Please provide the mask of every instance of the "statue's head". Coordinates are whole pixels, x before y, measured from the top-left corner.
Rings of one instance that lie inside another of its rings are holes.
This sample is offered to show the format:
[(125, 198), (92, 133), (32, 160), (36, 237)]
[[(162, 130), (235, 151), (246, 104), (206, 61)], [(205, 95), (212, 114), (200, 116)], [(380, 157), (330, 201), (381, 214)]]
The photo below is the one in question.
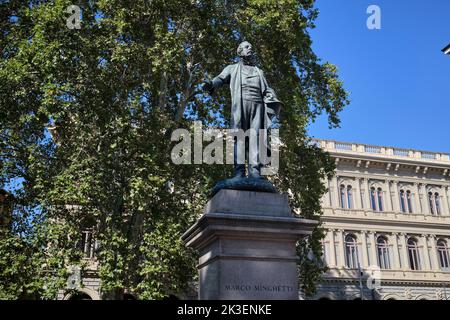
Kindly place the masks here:
[(239, 57), (247, 59), (253, 57), (254, 54), (252, 45), (247, 41), (242, 41), (244, 42), (240, 43), (237, 49), (237, 53)]

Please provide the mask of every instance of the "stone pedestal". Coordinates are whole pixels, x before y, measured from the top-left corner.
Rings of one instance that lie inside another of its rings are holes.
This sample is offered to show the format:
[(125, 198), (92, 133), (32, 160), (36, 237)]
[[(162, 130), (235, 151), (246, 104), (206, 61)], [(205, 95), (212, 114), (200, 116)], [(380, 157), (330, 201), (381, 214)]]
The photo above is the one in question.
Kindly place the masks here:
[(295, 245), (298, 240), (311, 233), (318, 222), (294, 217), (288, 204), (288, 196), (272, 193), (230, 190), (220, 190), (207, 204), (203, 215), (182, 237), (187, 246), (199, 251), (199, 300), (225, 300), (229, 299), (246, 300), (254, 299), (269, 300), (298, 300), (297, 258)]

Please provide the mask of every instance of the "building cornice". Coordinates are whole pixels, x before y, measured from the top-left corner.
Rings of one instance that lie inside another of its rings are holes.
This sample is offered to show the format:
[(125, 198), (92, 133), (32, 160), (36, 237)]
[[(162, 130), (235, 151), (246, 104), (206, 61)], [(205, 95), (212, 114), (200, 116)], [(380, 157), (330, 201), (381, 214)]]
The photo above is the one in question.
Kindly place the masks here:
[(356, 161), (358, 168), (363, 167), (368, 168), (372, 162), (384, 163), (387, 171), (392, 170), (397, 171), (399, 166), (415, 166), (421, 168), (425, 174), (429, 167), (446, 170), (445, 175), (450, 175), (450, 157), (448, 153), (431, 152), (411, 149), (401, 149), (393, 147), (378, 146), (356, 143), (340, 142), (333, 140), (318, 139), (313, 141), (320, 146), (325, 151), (335, 158), (338, 164), (340, 158), (350, 159)]
[[(381, 280), (380, 286), (392, 285), (399, 286), (403, 286), (414, 287), (412, 286), (421, 287), (437, 287), (441, 288), (445, 282), (450, 288), (450, 276), (448, 279), (432, 280), (409, 280), (387, 279)], [(356, 277), (354, 278), (349, 277), (341, 278), (333, 276), (328, 277), (323, 275), (321, 283), (338, 283), (355, 284), (359, 284), (359, 278)]]
[[(450, 284), (450, 273), (448, 272), (427, 270), (418, 270), (414, 271), (412, 270), (390, 269), (382, 269), (378, 275), (382, 285), (390, 284), (403, 285), (434, 286), (438, 285), (441, 286), (445, 283)], [(358, 269), (339, 268), (333, 267), (323, 274), (322, 280), (329, 282), (345, 282), (350, 283), (359, 282)], [(366, 279), (372, 276), (372, 272), (368, 269), (362, 268), (363, 275), (362, 278)]]
[(359, 172), (351, 171), (339, 170), (338, 176), (358, 179), (356, 178), (367, 180), (367, 181), (380, 180), (388, 181), (394, 183), (402, 183), (409, 182), (414, 184), (435, 185), (444, 186), (442, 187), (450, 188), (450, 180), (428, 178), (421, 177), (401, 176), (386, 175), (385, 173), (376, 173), (370, 172), (372, 173)]
[[(435, 162), (425, 162), (419, 159), (408, 159), (388, 158), (381, 156), (371, 155), (362, 154), (364, 155), (349, 153), (345, 153), (337, 151), (332, 151), (326, 150), (333, 158), (337, 159), (339, 158), (352, 160), (357, 161), (363, 160), (369, 162), (377, 162), (386, 164), (386, 170), (394, 169), (395, 172), (395, 166), (391, 166), (394, 164), (396, 165), (413, 166), (422, 168), (426, 168), (430, 167), (438, 169), (447, 170), (447, 173), (449, 173), (450, 165), (450, 161), (449, 163), (437, 161)], [(369, 165), (365, 165), (366, 169)]]

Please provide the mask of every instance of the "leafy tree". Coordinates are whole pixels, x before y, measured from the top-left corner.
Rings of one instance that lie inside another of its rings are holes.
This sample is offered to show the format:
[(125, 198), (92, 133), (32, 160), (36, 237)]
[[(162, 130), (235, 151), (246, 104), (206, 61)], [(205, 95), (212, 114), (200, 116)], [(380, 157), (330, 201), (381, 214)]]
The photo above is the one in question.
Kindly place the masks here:
[[(179, 237), (199, 216), (214, 182), (230, 174), (230, 166), (193, 165), (173, 165), (170, 159), (171, 133), (175, 128), (192, 128), (192, 120), (199, 120), (208, 126), (227, 127), (230, 113), (228, 93), (210, 99), (199, 90), (205, 70), (215, 74), (234, 59), (237, 46), (244, 38), (255, 46), (269, 82), (285, 105), (280, 120), (280, 133), (283, 144), (279, 174), (272, 178), (280, 192), (290, 193), (290, 205), (305, 218), (319, 219), (321, 212), (320, 199), (325, 190), (320, 180), (333, 173), (334, 167), (327, 154), (310, 142), (305, 127), (320, 114), (327, 113), (331, 127), (340, 125), (338, 114), (347, 103), (347, 96), (332, 64), (322, 63), (312, 50), (310, 32), (318, 13), (313, 0), (238, 0), (234, 1), (192, 0), (146, 0), (53, 1), (37, 0), (19, 1), (9, 0), (0, 3), (0, 47), (2, 51), (0, 63), (0, 183), (6, 186), (20, 184), (15, 195), (21, 209), (14, 211), (15, 227), (2, 233), (0, 249), (0, 290), (5, 298), (17, 298), (24, 294), (54, 298), (58, 288), (63, 288), (67, 275), (67, 266), (80, 262), (81, 252), (73, 246), (83, 228), (94, 225), (100, 244), (98, 255), (104, 298), (121, 299), (125, 287), (147, 299), (161, 298), (184, 291), (195, 275), (195, 254), (185, 248)], [(320, 257), (322, 232), (319, 226), (309, 241), (299, 245), (300, 260), (299, 269), (304, 291), (308, 294), (314, 293), (314, 283), (323, 270), (319, 260), (310, 257), (309, 251)], [(81, 29), (69, 29), (66, 25), (68, 6), (74, 3), (82, 9)]]

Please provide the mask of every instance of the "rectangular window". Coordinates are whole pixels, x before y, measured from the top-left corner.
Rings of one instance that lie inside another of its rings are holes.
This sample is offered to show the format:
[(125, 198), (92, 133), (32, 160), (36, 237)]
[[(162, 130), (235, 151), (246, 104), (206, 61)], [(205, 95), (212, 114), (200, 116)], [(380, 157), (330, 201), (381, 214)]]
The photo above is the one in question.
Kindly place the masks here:
[(80, 248), (83, 252), (85, 258), (92, 258), (94, 257), (95, 245), (95, 240), (93, 236), (93, 231), (91, 230), (86, 230), (82, 232), (82, 238), (80, 244)]
[(413, 248), (409, 248), (409, 258), (410, 266), (411, 270), (421, 270), (420, 261), (418, 252), (417, 247)]

